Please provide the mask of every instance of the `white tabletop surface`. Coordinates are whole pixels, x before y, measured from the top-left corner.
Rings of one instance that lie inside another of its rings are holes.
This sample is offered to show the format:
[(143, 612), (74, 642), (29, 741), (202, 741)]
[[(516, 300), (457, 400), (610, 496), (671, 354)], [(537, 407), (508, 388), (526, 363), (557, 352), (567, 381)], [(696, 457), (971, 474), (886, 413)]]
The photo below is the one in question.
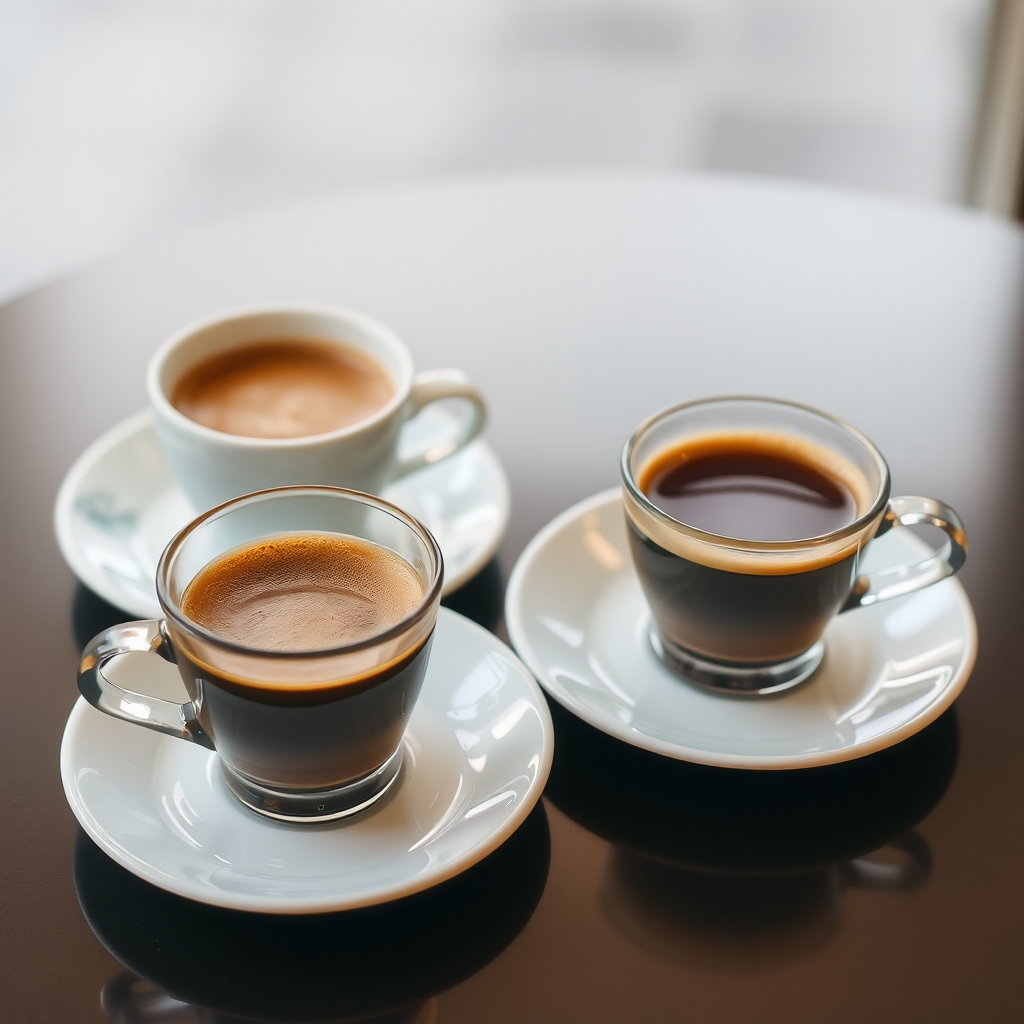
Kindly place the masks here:
[[(850, 192), (728, 177), (631, 174), (498, 178), (359, 192), (189, 231), (117, 257), (22, 299), (2, 313), (30, 332), (43, 327), (62, 349), (62, 372), (23, 384), (59, 403), (83, 386), (98, 392), (76, 431), (62, 432), (68, 465), (91, 438), (143, 404), (142, 371), (152, 351), (173, 329), (219, 308), (280, 297), (335, 301), (369, 312), (396, 329), (411, 347), (418, 367), (457, 366), (470, 372), (492, 404), (488, 438), (511, 474), (514, 514), (506, 550), (516, 552), (543, 523), (576, 500), (616, 482), (618, 449), (636, 422), (660, 407), (700, 395), (755, 392), (808, 402), (847, 419), (869, 434), (891, 461), (896, 492), (935, 493), (948, 460), (956, 460), (960, 481), (999, 471), (986, 462), (995, 405), (1008, 401), (1002, 352), (1016, 340), (1024, 265), (1024, 236), (1011, 225), (960, 211), (873, 198)], [(976, 521), (972, 486), (945, 497)], [(47, 406), (26, 405), (32, 429), (47, 430)], [(515, 511), (515, 494), (529, 480), (531, 509)]]

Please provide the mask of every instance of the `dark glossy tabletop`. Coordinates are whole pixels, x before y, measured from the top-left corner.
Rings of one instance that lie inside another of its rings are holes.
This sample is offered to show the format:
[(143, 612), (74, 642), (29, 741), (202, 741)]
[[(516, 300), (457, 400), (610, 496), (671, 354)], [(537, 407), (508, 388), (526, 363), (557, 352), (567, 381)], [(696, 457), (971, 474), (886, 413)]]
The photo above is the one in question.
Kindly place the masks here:
[[(1021, 684), (1024, 468), (1023, 234), (1004, 224), (953, 211), (753, 181), (705, 178), (565, 177), (436, 185), (355, 195), (192, 231), (109, 260), (0, 308), (0, 444), (2, 448), (2, 936), (0, 1020), (41, 1022), (379, 1019), (391, 1021), (1007, 1021), (1024, 1019), (1024, 829), (1024, 688)], [(963, 581), (977, 614), (981, 650), (972, 678), (952, 709), (907, 742), (854, 762), (793, 772), (742, 772), (667, 760), (611, 740), (555, 706), (556, 760), (542, 805), (500, 850), (458, 878), (407, 900), (346, 914), (290, 918), (250, 916), (201, 906), (155, 889), (116, 866), (81, 833), (62, 793), (57, 760), (81, 643), (120, 615), (76, 584), (54, 544), (51, 509), (61, 477), (88, 442), (144, 404), (143, 371), (151, 351), (177, 326), (221, 307), (282, 298), (335, 301), (373, 313), (404, 336), (420, 367), (461, 366), (490, 401), (489, 439), (512, 481), (512, 523), (498, 559), (449, 603), (504, 635), (500, 591), (522, 546), (555, 513), (616, 481), (618, 449), (645, 414), (676, 401), (713, 393), (768, 393), (814, 404), (856, 423), (888, 456), (897, 493), (935, 494), (962, 512), (972, 543)]]

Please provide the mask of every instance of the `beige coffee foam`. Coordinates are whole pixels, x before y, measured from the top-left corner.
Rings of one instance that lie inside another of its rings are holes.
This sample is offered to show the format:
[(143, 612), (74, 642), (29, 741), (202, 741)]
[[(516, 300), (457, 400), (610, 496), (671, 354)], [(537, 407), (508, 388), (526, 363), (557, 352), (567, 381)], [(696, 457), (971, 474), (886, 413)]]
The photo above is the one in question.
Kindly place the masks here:
[(260, 438), (298, 438), (333, 432), (363, 421), (387, 405), (396, 392), (389, 373), (372, 355), (345, 344), (307, 339), (267, 339), (218, 352), (191, 366), (177, 381), (170, 400), (181, 413), (201, 425), (229, 434)]
[(185, 616), (222, 638), (252, 648), (270, 651), (314, 651), (340, 647), (376, 636), (400, 622), (415, 609), (425, 595), (416, 570), (392, 551), (354, 538), (312, 533), (275, 537), (223, 555), (198, 574), (183, 595), (181, 606)]

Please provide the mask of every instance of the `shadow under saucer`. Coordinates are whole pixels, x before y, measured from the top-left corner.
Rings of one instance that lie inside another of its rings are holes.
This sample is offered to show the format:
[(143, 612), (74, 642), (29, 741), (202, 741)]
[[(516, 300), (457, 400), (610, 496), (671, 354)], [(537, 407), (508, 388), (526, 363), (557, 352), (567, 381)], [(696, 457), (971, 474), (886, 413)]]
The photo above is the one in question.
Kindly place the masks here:
[(520, 828), (494, 853), (456, 877), (417, 894), (377, 906), (336, 913), (286, 916), (239, 912), (193, 902), (150, 885), (114, 863), (79, 830), (74, 857), (75, 884), (83, 915), (100, 941), (129, 971), (110, 980), (104, 989), (104, 1004), (111, 1019), (118, 1022), (187, 1020), (190, 1013), (198, 1021), (334, 1021), (362, 1019), (422, 1023), (436, 1018), (429, 999), (478, 972), (510, 944), (530, 919), (544, 891), (550, 856), (550, 836), (542, 804), (538, 804)]
[(923, 884), (931, 871), (931, 854), (924, 839), (910, 830), (938, 803), (955, 774), (959, 733), (955, 707), (902, 743), (860, 759), (821, 767), (777, 772), (718, 768), (669, 759), (628, 745), (598, 731), (549, 700), (556, 729), (555, 757), (545, 796), (576, 822), (614, 845), (606, 863), (600, 895), (604, 915), (620, 934), (663, 959), (705, 969), (732, 971), (763, 970), (798, 959), (829, 942), (841, 932), (843, 891), (854, 888), (907, 893)]
[(442, 605), (461, 614), (487, 629), (494, 632), (502, 614), (503, 608), (504, 587), (498, 558), (494, 557), (473, 577), (456, 590), (442, 598)]
[(942, 798), (956, 770), (958, 730), (955, 706), (905, 741), (859, 759), (812, 768), (776, 771), (721, 768), (670, 759), (624, 743), (586, 724), (549, 699), (556, 736), (553, 766), (545, 794), (557, 807), (588, 830), (618, 846), (681, 865), (712, 871), (790, 872), (859, 857), (882, 846), (917, 825)]
[[(267, 1024), (267, 1019), (232, 1014), (182, 1002), (126, 970), (111, 978), (103, 987), (100, 997), (101, 1007), (114, 1024)], [(435, 997), (422, 1003), (367, 1015), (320, 1020), (319, 1024), (438, 1024), (438, 1002)]]

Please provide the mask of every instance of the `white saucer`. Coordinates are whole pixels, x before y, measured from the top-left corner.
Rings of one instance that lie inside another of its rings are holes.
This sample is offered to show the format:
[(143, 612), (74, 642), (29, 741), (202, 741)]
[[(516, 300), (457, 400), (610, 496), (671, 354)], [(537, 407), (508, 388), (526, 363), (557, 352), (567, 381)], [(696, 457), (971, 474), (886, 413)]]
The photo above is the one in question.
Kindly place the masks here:
[[(69, 566), (84, 584), (113, 605), (142, 618), (158, 618), (161, 614), (153, 586), (158, 559), (169, 540), (197, 514), (172, 478), (157, 445), (150, 412), (145, 411), (126, 420), (98, 439), (80, 456), (64, 479), (55, 505), (55, 527), (59, 547)], [(418, 518), (433, 532), (445, 559), (444, 593), (450, 593), (472, 578), (495, 554), (507, 528), (509, 512), (509, 486), (499, 459), (485, 442), (477, 440), (455, 455), (415, 473), (385, 489), (382, 495)], [(437, 431), (444, 409), (427, 409), (406, 427), (410, 443), (419, 435)]]
[(347, 909), (387, 901), (425, 889), (461, 872), (493, 851), (518, 828), (540, 797), (550, 771), (554, 732), (545, 699), (530, 673), (498, 638), (456, 613), (441, 608), (424, 686), (407, 730), (405, 761), (396, 788), (377, 809), (334, 826), (291, 826), (260, 817), (237, 803), (223, 783), (215, 754), (202, 747), (106, 716), (79, 698), (66, 725), (61, 751), (61, 775), (68, 802), (87, 834), (116, 862), (156, 886), (198, 901), (241, 910), (280, 913), (303, 913)]
[[(765, 769), (801, 768), (853, 759), (897, 743), (937, 718), (962, 690), (975, 660), (977, 640), (973, 613), (963, 588), (951, 578), (915, 594), (837, 616), (827, 629), (825, 662), (808, 682), (773, 698), (739, 699), (710, 694), (679, 681), (655, 656), (648, 641), (649, 613), (629, 553), (620, 491), (600, 493), (561, 514), (532, 540), (513, 570), (506, 597), (506, 622), (515, 649), (554, 699), (592, 726), (636, 746), (682, 760), (720, 766)], [(866, 571), (919, 558), (923, 545), (908, 529), (898, 528), (872, 543), (862, 564)]]

